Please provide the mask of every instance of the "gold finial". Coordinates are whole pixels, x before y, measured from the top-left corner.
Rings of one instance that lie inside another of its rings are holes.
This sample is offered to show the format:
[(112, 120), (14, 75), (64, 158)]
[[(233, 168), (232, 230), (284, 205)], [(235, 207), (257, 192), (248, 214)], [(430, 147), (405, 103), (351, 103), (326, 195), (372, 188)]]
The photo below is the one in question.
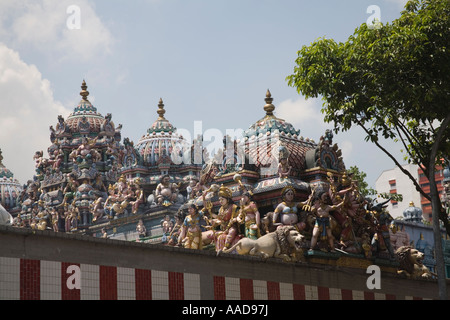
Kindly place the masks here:
[(409, 205), (410, 207), (414, 207), (414, 202), (412, 201), (410, 201)]
[(83, 100), (88, 100), (87, 97), (89, 95), (89, 91), (85, 90), (87, 89), (87, 86), (85, 81), (84, 78), (81, 86), (82, 91), (80, 93), (81, 97), (82, 95)]
[(275, 107), (272, 103), (273, 99), (269, 90), (268, 88), (266, 95), (265, 102), (266, 100), (266, 104), (264, 107), (265, 112), (266, 110), (266, 115), (271, 116), (273, 115), (273, 110), (274, 112)]
[(159, 116), (158, 120), (165, 120), (164, 115), (166, 111), (165, 111), (163, 102), (162, 98), (160, 98), (158, 106), (159, 110), (158, 108), (157, 112)]

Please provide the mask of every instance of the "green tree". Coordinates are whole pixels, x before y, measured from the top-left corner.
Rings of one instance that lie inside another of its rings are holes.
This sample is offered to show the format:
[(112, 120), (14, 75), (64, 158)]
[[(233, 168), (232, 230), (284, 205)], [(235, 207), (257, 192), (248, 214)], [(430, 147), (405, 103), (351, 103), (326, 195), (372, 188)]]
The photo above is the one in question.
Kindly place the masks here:
[[(450, 0), (412, 0), (407, 3), (399, 18), (390, 23), (369, 26), (365, 24), (360, 25), (345, 43), (338, 43), (331, 39), (320, 38), (308, 46), (303, 46), (299, 52), (293, 74), (287, 77), (288, 84), (294, 87), (307, 98), (321, 96), (324, 102), (322, 110), (326, 122), (334, 122), (334, 132), (350, 130), (353, 126), (360, 126), (367, 134), (365, 139), (374, 143), (410, 178), (419, 192), (431, 202), (440, 298), (447, 299), (446, 291), (444, 263), (442, 250), (439, 219), (441, 219), (450, 236), (450, 224), (441, 204), (435, 181), (435, 165), (443, 159), (447, 160), (450, 148), (450, 52), (448, 47), (450, 42)], [(380, 137), (402, 142), (405, 159), (420, 166), (430, 181), (430, 194), (426, 193), (410, 173), (402, 167), (399, 161), (380, 144)]]
[(358, 184), (358, 190), (363, 197), (371, 198), (371, 196), (378, 196), (384, 199), (391, 199), (400, 202), (403, 200), (403, 196), (401, 194), (381, 193), (377, 192), (377, 190), (368, 187), (368, 183), (365, 180), (367, 174), (359, 169), (357, 166), (351, 166), (347, 171), (349, 175), (351, 175), (352, 180), (356, 180)]

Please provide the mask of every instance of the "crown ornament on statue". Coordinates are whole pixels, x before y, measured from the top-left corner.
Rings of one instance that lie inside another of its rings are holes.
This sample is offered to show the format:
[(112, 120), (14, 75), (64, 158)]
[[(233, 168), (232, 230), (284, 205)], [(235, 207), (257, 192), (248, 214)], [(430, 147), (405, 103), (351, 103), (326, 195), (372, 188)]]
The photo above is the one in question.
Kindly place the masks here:
[(229, 198), (227, 199), (232, 198), (232, 193), (231, 189), (222, 185), (221, 186), (219, 189), (219, 193), (218, 191), (219, 197)]

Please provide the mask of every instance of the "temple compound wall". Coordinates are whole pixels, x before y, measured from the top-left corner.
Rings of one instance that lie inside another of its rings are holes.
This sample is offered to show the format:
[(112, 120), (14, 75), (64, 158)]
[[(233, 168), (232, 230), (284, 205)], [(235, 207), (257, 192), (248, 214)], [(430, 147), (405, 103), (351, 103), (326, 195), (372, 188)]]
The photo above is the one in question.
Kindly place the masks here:
[(369, 289), (367, 283), (371, 273), (366, 273), (370, 261), (361, 259), (359, 264), (344, 257), (335, 260), (321, 261), (311, 259), (305, 262), (288, 263), (272, 258), (264, 261), (256, 257), (228, 254), (217, 255), (214, 251), (188, 249), (152, 244), (97, 238), (91, 236), (0, 226), (0, 299), (5, 300), (116, 300), (134, 299), (159, 300), (359, 300), (413, 300), (438, 299), (438, 288), (436, 280), (410, 280), (398, 277), (391, 268), (381, 266), (380, 289)]

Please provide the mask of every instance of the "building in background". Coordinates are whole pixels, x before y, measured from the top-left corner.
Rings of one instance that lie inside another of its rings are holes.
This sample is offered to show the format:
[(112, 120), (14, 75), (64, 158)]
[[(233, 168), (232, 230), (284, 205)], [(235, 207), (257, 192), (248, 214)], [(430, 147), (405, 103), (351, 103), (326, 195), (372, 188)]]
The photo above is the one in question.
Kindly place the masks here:
[[(393, 218), (403, 217), (403, 213), (409, 206), (410, 202), (417, 204), (421, 204), (421, 198), (410, 178), (403, 173), (398, 167), (383, 171), (376, 181), (375, 186), (378, 193), (402, 194), (404, 200), (400, 202), (392, 201), (389, 201), (387, 209)], [(418, 171), (418, 165), (408, 164), (403, 166), (404, 169), (409, 171), (417, 181), (419, 180)]]
[[(432, 221), (431, 208), (431, 203), (417, 191), (415, 186), (409, 177), (402, 172), (397, 166), (395, 168), (383, 171), (376, 181), (375, 186), (378, 193), (401, 194), (403, 197), (403, 201), (399, 202), (391, 200), (387, 208), (387, 209), (394, 218), (402, 217), (403, 213), (409, 206), (410, 202), (420, 206), (423, 212), (423, 219), (427, 221)], [(409, 171), (414, 178), (426, 193), (430, 192), (429, 182), (422, 170), (418, 165), (412, 164), (408, 164), (401, 167), (408, 171)], [(444, 192), (444, 171), (442, 166), (436, 166), (435, 177), (439, 194)]]
[[(396, 232), (393, 232), (392, 227), (390, 231), (390, 239), (394, 250), (396, 250), (402, 246), (410, 246), (425, 254), (424, 255), (423, 264), (432, 272), (436, 272), (435, 248), (433, 227), (431, 225), (423, 223), (423, 212), (421, 208), (417, 207), (411, 202), (408, 207), (404, 210), (402, 220), (398, 219), (394, 222)], [(450, 240), (444, 228), (441, 228), (442, 244), (443, 248), (446, 277), (450, 279)]]

